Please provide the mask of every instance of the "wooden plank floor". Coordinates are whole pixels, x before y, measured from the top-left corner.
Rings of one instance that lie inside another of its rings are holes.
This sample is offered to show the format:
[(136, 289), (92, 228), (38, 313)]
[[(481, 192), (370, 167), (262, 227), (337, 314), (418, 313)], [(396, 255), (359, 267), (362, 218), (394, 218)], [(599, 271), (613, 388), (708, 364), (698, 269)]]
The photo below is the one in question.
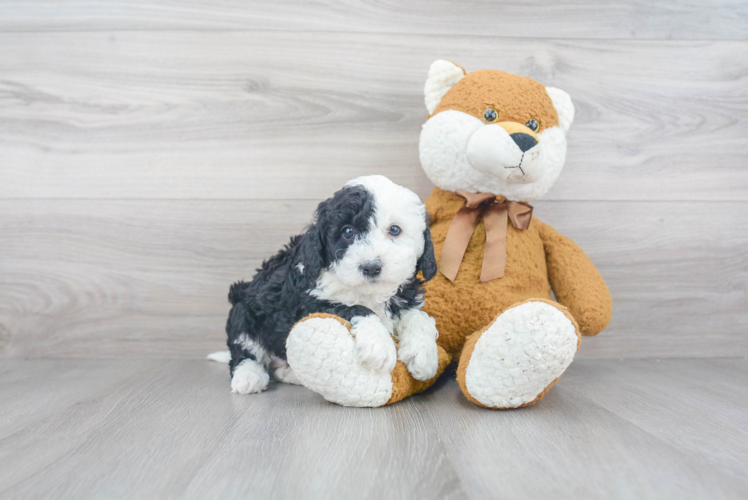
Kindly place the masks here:
[(274, 384), (264, 394), (248, 396), (229, 395), (227, 369), (219, 364), (193, 360), (40, 360), (0, 359), (0, 497), (9, 498), (417, 498), (748, 498), (748, 359), (578, 360), (547, 398), (534, 407), (503, 412), (485, 410), (466, 402), (453, 379), (445, 378), (427, 393), (384, 409), (350, 409), (330, 404), (303, 387)]

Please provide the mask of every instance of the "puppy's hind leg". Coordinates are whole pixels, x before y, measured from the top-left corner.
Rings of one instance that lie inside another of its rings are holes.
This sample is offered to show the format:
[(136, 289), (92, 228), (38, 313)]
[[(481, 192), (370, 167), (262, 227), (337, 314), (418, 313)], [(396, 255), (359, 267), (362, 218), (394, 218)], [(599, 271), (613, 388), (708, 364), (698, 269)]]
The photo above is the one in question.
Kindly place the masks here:
[(226, 329), (228, 338), (227, 342), (231, 355), (230, 367), (231, 377), (231, 392), (241, 394), (259, 393), (267, 388), (269, 381), (269, 376), (266, 368), (269, 363), (269, 357), (265, 350), (246, 333), (250, 331), (253, 325), (246, 306), (242, 303), (236, 303), (230, 312)]
[(234, 341), (230, 349), (232, 356), (230, 365), (232, 378), (231, 385), (231, 393), (245, 394), (258, 393), (263, 391), (267, 388), (269, 381), (269, 375), (266, 368), (268, 356), (260, 346), (250, 339), (246, 333), (241, 333)]
[(298, 385), (302, 385), (287, 362), (275, 356), (271, 356), (271, 361), (270, 368), (276, 381), (288, 384)]
[(258, 393), (263, 391), (267, 388), (269, 381), (269, 375), (263, 366), (254, 360), (247, 358), (239, 363), (233, 371), (231, 383), (232, 393), (245, 394)]

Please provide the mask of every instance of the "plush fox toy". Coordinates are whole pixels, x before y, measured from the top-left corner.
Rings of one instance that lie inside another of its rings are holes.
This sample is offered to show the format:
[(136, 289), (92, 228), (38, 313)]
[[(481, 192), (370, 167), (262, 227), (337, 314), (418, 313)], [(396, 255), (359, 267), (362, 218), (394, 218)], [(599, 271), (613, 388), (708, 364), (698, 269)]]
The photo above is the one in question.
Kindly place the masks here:
[(429, 388), (450, 363), (456, 363), (458, 384), (467, 399), (483, 407), (504, 409), (530, 405), (541, 399), (572, 362), (584, 335), (596, 335), (606, 327), (612, 316), (612, 302), (608, 288), (590, 260), (575, 243), (533, 217), (530, 202), (544, 195), (558, 178), (565, 162), (566, 134), (574, 118), (574, 107), (567, 93), (527, 78), (493, 70), (482, 70), (467, 74), (461, 66), (442, 60), (432, 63), (425, 87), (425, 103), (429, 114), (420, 137), (420, 156), (423, 169), (436, 187), (426, 202), (439, 273), (426, 286), (424, 310), (437, 321), (439, 353), (421, 361), (434, 376), (422, 381), (412, 377), (401, 359), (392, 373), (374, 371), (358, 362), (349, 324), (339, 318), (321, 317), (306, 318), (295, 326), (287, 341), (289, 363), (302, 383), (331, 401), (349, 406), (383, 406)]

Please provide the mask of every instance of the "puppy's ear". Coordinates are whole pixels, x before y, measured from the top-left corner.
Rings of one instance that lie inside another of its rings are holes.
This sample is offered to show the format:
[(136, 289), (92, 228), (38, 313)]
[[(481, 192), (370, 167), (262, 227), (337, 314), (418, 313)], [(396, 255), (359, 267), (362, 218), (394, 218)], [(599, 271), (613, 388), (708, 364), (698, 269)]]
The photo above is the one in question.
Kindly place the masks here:
[(321, 272), (328, 264), (325, 243), (329, 212), (329, 199), (320, 203), (317, 209), (315, 217), (315, 221), (307, 230), (303, 237), (301, 244), (301, 255), (304, 267), (304, 274), (309, 280), (312, 283), (316, 282)]
[(425, 242), (423, 254), (417, 263), (417, 270), (422, 271), (425, 281), (429, 281), (434, 278), (437, 272), (437, 265), (435, 257), (434, 248), (429, 228), (427, 227), (423, 233)]

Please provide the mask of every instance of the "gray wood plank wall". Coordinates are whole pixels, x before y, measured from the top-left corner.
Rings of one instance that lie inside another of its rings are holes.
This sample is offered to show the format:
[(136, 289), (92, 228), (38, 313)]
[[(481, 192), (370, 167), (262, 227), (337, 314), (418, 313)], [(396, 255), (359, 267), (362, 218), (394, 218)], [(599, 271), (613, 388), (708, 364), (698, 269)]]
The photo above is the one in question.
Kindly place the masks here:
[(582, 357), (748, 356), (748, 4), (742, 2), (545, 1), (532, 3), (419, 1), (397, 4), (373, 2), (180, 2), (0, 1), (0, 355), (15, 357), (197, 357), (222, 346), (227, 286), (233, 280), (250, 277), (254, 268), (307, 222), (316, 203), (354, 176), (380, 172), (426, 196), (432, 187), (418, 164), (418, 135), (425, 116), (421, 92), (428, 66), (435, 58), (451, 59), (469, 69), (496, 68), (524, 75), (569, 91), (577, 108), (566, 169), (550, 193), (538, 203), (537, 216), (578, 241), (597, 264), (612, 289), (616, 310), (611, 328), (583, 344)]

